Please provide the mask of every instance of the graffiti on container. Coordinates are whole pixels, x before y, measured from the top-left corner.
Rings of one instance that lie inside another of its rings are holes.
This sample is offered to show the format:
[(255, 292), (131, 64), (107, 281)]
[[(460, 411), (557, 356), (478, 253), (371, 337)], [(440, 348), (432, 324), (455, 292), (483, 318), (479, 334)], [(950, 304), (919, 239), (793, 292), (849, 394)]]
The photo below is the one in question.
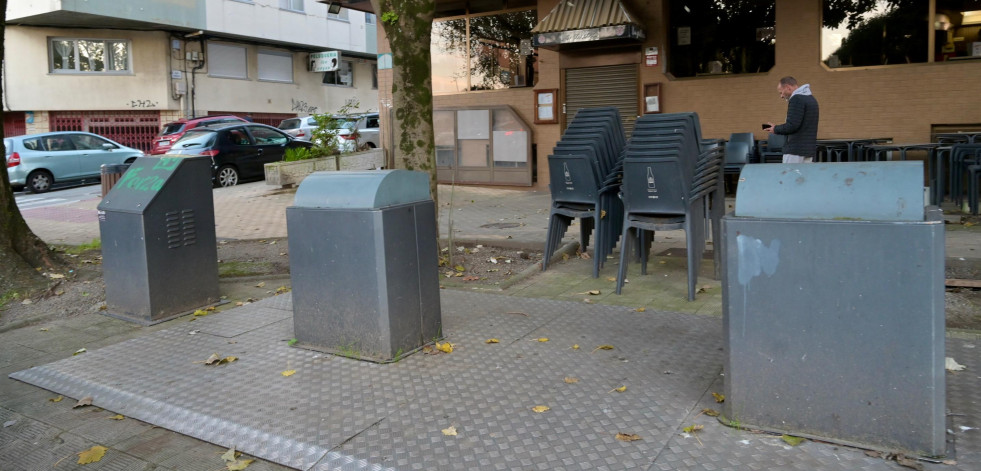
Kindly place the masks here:
[(318, 107), (311, 105), (304, 101), (291, 98), (292, 111), (310, 114), (314, 114), (318, 111)]
[(147, 167), (135, 167), (126, 172), (123, 176), (116, 184), (118, 187), (130, 189), (136, 191), (156, 192), (160, 190), (172, 172), (176, 169), (182, 158), (169, 158), (165, 157), (157, 160), (153, 167), (149, 169), (149, 175), (141, 175), (141, 172)]
[(158, 102), (150, 100), (131, 100), (128, 105), (132, 108), (154, 108), (158, 106)]

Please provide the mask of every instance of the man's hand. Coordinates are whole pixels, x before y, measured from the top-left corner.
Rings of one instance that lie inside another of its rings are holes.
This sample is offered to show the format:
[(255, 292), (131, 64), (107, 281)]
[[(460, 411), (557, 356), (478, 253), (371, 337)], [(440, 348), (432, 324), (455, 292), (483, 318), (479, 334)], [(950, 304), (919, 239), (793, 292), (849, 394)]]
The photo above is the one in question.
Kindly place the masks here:
[(768, 133), (773, 133), (774, 124), (769, 122), (768, 122), (764, 128), (763, 130)]

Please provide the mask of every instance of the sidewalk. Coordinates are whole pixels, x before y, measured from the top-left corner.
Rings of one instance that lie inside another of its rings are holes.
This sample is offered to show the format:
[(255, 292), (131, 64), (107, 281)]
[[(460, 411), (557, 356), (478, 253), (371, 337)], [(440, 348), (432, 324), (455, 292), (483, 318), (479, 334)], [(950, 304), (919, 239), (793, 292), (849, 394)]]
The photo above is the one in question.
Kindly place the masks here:
[[(0, 333), (0, 469), (225, 469), (219, 456), (231, 445), (259, 459), (247, 469), (457, 469), (759, 469), (900, 470), (905, 468), (855, 449), (810, 441), (793, 448), (774, 436), (727, 428), (699, 411), (718, 408), (710, 393), (722, 391), (721, 293), (709, 260), (703, 263), (696, 302), (685, 302), (684, 259), (671, 251), (684, 246), (683, 233), (660, 234), (650, 275), (641, 277), (633, 264), (623, 296), (611, 294), (616, 263), (608, 263), (597, 279), (590, 278), (587, 259), (559, 263), (497, 294), (442, 290), (444, 332), (456, 349), (449, 355), (414, 354), (395, 364), (378, 365), (287, 347), (292, 331), (289, 293), (192, 321), (184, 318), (146, 328), (96, 314)], [(445, 239), (451, 218), (456, 243), (495, 243), (541, 249), (550, 201), (546, 191), (440, 186), (440, 228)], [(975, 348), (980, 339), (948, 336), (947, 353), (968, 369), (947, 375), (948, 427), (957, 465), (924, 463), (927, 470), (970, 470), (981, 461), (980, 359)], [(285, 237), (285, 207), (292, 203), (292, 194), (259, 183), (215, 190), (216, 226), (220, 239)], [(32, 228), (48, 242), (83, 243), (99, 237), (92, 200), (25, 216)], [(969, 230), (947, 231), (948, 258), (977, 259), (979, 232)], [(109, 449), (98, 465), (78, 466), (75, 454), (97, 444)], [(213, 369), (196, 363), (215, 353), (240, 357), (236, 362)], [(93, 396), (95, 407), (71, 408), (81, 396)], [(625, 443), (615, 438), (617, 432), (637, 434), (642, 440)], [(684, 434), (683, 427), (704, 425), (697, 434)], [(11, 373), (46, 390), (6, 377)], [(530, 411), (539, 404), (551, 409), (540, 414)], [(279, 374), (288, 368), (298, 372), (289, 378)], [(597, 345), (615, 345), (613, 350), (593, 350)], [(500, 338), (501, 344), (484, 344), (487, 338)], [(441, 431), (456, 428), (455, 437)], [(610, 390), (627, 385), (622, 394)], [(126, 420), (108, 420), (118, 413)]]

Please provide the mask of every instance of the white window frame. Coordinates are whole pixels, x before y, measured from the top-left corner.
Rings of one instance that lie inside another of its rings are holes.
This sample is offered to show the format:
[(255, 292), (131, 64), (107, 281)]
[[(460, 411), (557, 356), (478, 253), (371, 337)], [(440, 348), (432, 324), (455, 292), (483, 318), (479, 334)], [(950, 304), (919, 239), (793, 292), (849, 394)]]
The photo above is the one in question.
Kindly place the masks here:
[[(207, 55), (208, 71), (208, 77), (248, 80), (248, 49), (244, 46), (210, 42), (210, 40), (207, 44), (208, 51)], [(224, 48), (229, 50), (234, 49), (241, 50), (242, 54), (242, 68), (241, 70), (244, 75), (227, 74), (220, 71), (215, 72), (216, 58), (215, 51), (211, 48), (220, 49)]]
[[(283, 83), (294, 83), (293, 70), (293, 54), (286, 52), (260, 49), (257, 53), (257, 79), (260, 81)], [(277, 76), (276, 72), (282, 72), (283, 70), (287, 73), (288, 77)], [(281, 59), (283, 58), (288, 59), (288, 64)]]
[(304, 5), (304, 0), (280, 0), (280, 9), (288, 11), (297, 12), (305, 12)]
[(341, 66), (340, 65), (345, 63), (349, 64), (350, 68), (349, 68), (351, 77), (350, 84), (338, 83), (323, 83), (323, 79), (322, 81), (323, 85), (332, 86), (354, 88), (355, 84), (354, 73), (354, 67), (355, 69), (354, 61), (341, 58), (339, 62), (339, 66), (337, 71), (331, 72), (324, 72), (325, 75), (329, 73), (336, 73), (340, 77)]
[[(102, 75), (132, 75), (132, 42), (127, 39), (77, 38), (79, 37), (50, 37), (48, 40), (48, 61), (49, 71), (54, 74)], [(99, 42), (103, 42), (103, 57), (106, 57), (105, 51), (108, 47), (108, 43), (118, 43), (125, 44), (126, 50), (126, 60), (125, 69), (121, 70), (112, 70), (106, 67), (103, 71), (85, 70), (81, 70), (81, 61), (79, 50), (78, 41)], [(55, 42), (69, 41), (73, 42), (73, 59), (75, 64), (73, 69), (56, 68), (54, 63), (55, 57)]]

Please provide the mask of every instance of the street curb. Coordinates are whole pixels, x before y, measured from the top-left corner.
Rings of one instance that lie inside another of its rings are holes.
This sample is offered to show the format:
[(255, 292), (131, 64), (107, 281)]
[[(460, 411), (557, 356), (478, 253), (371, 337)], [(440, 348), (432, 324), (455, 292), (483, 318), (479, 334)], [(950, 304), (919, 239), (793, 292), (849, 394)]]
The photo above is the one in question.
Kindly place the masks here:
[[(502, 239), (462, 236), (454, 236), (453, 241), (454, 245), (461, 246), (459, 245), (474, 247), (478, 245), (490, 246), (507, 249), (535, 251), (544, 251), (544, 241), (532, 241), (512, 239)], [(439, 240), (440, 247), (449, 247), (449, 239), (442, 236)]]

